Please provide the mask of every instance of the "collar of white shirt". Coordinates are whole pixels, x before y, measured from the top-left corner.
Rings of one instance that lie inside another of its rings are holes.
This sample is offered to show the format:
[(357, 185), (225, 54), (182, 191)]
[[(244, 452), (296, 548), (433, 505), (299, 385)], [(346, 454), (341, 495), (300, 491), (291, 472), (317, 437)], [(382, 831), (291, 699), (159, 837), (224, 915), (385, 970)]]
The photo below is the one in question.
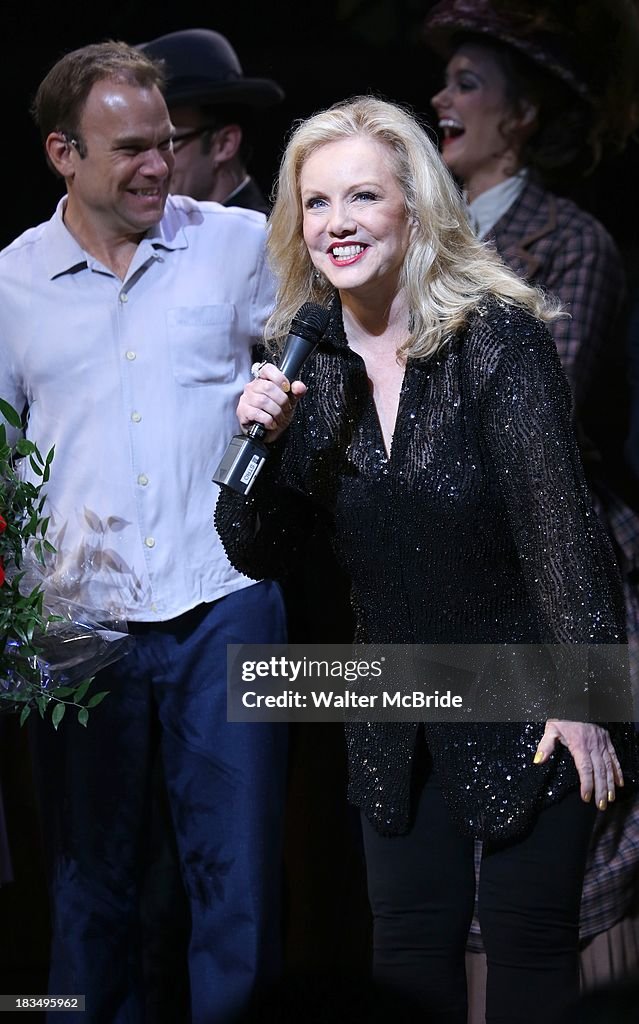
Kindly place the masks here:
[(527, 168), (523, 168), (518, 173), (484, 192), (468, 204), (468, 212), (470, 223), (477, 237), (484, 238), (520, 195), (526, 183), (528, 176)]
[[(60, 199), (53, 218), (46, 224), (43, 235), (43, 251), (45, 263), (50, 281), (60, 275), (85, 266), (95, 269), (107, 270), (95, 258), (85, 251), (64, 223), (64, 212), (67, 200), (66, 195)], [(148, 231), (140, 243), (135, 262), (136, 266), (150, 256), (155, 249), (162, 248), (169, 250), (188, 248), (188, 242), (183, 226), (174, 215), (172, 208), (167, 205), (166, 214), (160, 222)]]

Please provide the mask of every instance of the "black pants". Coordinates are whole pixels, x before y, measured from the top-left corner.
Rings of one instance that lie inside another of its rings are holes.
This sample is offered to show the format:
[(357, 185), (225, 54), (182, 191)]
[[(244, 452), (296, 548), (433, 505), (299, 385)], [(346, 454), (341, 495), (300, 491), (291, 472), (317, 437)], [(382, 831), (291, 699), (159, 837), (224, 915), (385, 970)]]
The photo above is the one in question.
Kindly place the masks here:
[[(574, 792), (540, 813), (531, 832), (522, 840), (498, 847), (485, 842), (480, 877), (479, 912), (488, 965), (486, 1024), (539, 1024), (540, 1020), (551, 1022), (562, 1007), (577, 997), (579, 981), (578, 938), (579, 907), (585, 862), (595, 811)], [(474, 889), (473, 840), (462, 837), (454, 827), (436, 779), (431, 774), (422, 791), (414, 824), (407, 835), (382, 838), (365, 819), (363, 825), (370, 902), (374, 918), (374, 979), (418, 1000), (427, 1012), (426, 1024), (466, 1024), (467, 1008), (465, 968), (465, 945), (473, 913)]]

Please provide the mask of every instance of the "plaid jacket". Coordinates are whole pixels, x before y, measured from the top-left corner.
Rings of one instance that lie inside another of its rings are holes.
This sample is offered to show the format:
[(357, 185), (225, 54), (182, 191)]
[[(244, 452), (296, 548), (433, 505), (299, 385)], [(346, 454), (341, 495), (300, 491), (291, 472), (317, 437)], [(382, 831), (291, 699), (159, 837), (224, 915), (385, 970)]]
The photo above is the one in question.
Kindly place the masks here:
[[(601, 223), (570, 200), (553, 195), (534, 180), (529, 180), (518, 198), (495, 225), (487, 237), (507, 264), (520, 276), (559, 297), (570, 316), (549, 325), (572, 389), (578, 420), (605, 420), (606, 410), (593, 414), (592, 406), (597, 399), (597, 377), (608, 359), (616, 359), (621, 330), (621, 316), (626, 289), (626, 276), (621, 257), (612, 239)], [(624, 576), (636, 577), (639, 566), (639, 515), (616, 494), (604, 476), (599, 487), (595, 484), (598, 507), (607, 521), (618, 552)], [(635, 665), (635, 686), (639, 683)]]
[(506, 263), (520, 276), (559, 297), (570, 317), (557, 321), (550, 326), (561, 360), (571, 385), (577, 411), (590, 391), (599, 360), (603, 358), (618, 321), (626, 289), (626, 277), (621, 257), (612, 239), (600, 222), (569, 200), (550, 193), (534, 181), (529, 180), (518, 198), (492, 229), (488, 236)]
[[(522, 277), (559, 297), (571, 317), (549, 325), (573, 391), (577, 416), (582, 413), (589, 394), (596, 393), (597, 372), (615, 342), (625, 291), (625, 273), (619, 252), (608, 233), (597, 220), (570, 201), (552, 194), (533, 181), (529, 181), (516, 201), (487, 235), (507, 264)], [(587, 866), (581, 905), (580, 940), (582, 944), (636, 910), (639, 881), (639, 794), (620, 802), (598, 817)], [(595, 495), (595, 503), (613, 538), (623, 576), (633, 688), (637, 697), (639, 678), (639, 596), (635, 572), (639, 564), (639, 515), (616, 495), (605, 488)], [(483, 949), (476, 908), (467, 948), (478, 953)], [(476, 845), (476, 870), (478, 874), (481, 851)]]

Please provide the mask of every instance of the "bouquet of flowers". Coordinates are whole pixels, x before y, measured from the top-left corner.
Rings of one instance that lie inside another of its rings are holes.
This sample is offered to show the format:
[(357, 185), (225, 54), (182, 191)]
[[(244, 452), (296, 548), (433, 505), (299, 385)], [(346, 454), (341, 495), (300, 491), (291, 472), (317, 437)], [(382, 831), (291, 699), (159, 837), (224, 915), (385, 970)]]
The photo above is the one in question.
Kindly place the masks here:
[[(45, 554), (55, 550), (46, 537), (49, 519), (44, 513), (45, 488), (54, 454), (53, 449), (43, 456), (33, 442), (21, 437), (13, 444), (9, 443), (5, 424), (0, 422), (0, 710), (19, 712), (21, 725), (35, 707), (43, 718), (49, 709), (56, 730), (69, 707), (76, 709), (79, 723), (86, 726), (90, 711), (108, 695), (106, 691), (89, 695), (92, 679), (97, 671), (126, 653), (133, 642), (122, 623), (104, 622), (75, 603), (46, 593)], [(12, 428), (21, 428), (21, 418), (9, 403), (0, 398), (0, 414)], [(22, 479), (15, 461), (27, 458), (37, 483)]]

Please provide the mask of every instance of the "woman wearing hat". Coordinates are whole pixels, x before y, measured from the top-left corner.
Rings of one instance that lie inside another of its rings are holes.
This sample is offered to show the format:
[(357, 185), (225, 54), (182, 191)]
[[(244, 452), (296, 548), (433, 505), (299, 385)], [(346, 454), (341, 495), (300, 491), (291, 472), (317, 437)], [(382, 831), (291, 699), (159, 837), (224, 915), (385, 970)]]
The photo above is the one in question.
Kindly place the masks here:
[(621, 148), (633, 126), (634, 104), (639, 78), (630, 60), (639, 61), (636, 23), (628, 3), (575, 3), (561, 16), (561, 4), (522, 0), (445, 0), (436, 4), (426, 21), (426, 41), (447, 60), (445, 87), (431, 99), (440, 121), (443, 159), (463, 185), (472, 224), (480, 237), (489, 239), (513, 270), (558, 296), (571, 316), (554, 324), (552, 332), (579, 410), (587, 398), (623, 297), (624, 273), (615, 244), (599, 222), (572, 202), (553, 193), (549, 185), (569, 182), (595, 168), (603, 152)]
[[(443, 158), (464, 188), (470, 222), (478, 236), (491, 242), (512, 270), (558, 296), (571, 316), (549, 325), (572, 389), (578, 426), (596, 430), (609, 419), (609, 410), (600, 411), (598, 375), (615, 359), (615, 333), (619, 336), (625, 274), (617, 248), (599, 221), (571, 201), (553, 192), (551, 186), (572, 180), (595, 168), (603, 152), (621, 149), (632, 126), (639, 60), (636, 20), (631, 4), (579, 2), (568, 5), (510, 0), (444, 0), (434, 6), (426, 21), (426, 41), (447, 61), (444, 87), (431, 99), (439, 120)], [(585, 882), (581, 927), (581, 943), (603, 934), (624, 917), (636, 898), (639, 810), (618, 806), (613, 820), (599, 823)], [(639, 648), (635, 629), (639, 616), (639, 596), (631, 575), (639, 553), (639, 523), (636, 515), (614, 491), (630, 487), (623, 481), (602, 479), (602, 461), (594, 459), (590, 478), (601, 515), (615, 541), (624, 583), (634, 676), (639, 685)], [(604, 952), (608, 964), (623, 960), (637, 966), (639, 958), (619, 949), (630, 922), (611, 935)], [(581, 958), (585, 979), (601, 981), (609, 972), (592, 962), (592, 955)], [(471, 950), (482, 950), (476, 919), (471, 932)], [(594, 451), (582, 433), (586, 457)]]

